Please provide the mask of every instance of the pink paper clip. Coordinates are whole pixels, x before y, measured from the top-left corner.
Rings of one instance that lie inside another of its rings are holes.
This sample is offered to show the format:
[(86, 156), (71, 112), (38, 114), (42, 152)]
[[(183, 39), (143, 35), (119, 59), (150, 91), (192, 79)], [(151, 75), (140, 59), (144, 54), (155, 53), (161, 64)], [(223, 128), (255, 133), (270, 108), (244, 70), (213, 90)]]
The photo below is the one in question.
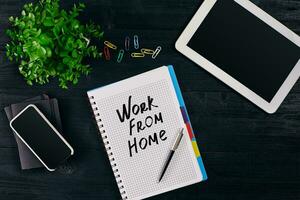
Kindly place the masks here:
[(104, 46), (104, 50), (102, 51), (104, 51), (104, 55), (106, 60), (110, 60), (110, 52), (108, 47), (106, 46)]

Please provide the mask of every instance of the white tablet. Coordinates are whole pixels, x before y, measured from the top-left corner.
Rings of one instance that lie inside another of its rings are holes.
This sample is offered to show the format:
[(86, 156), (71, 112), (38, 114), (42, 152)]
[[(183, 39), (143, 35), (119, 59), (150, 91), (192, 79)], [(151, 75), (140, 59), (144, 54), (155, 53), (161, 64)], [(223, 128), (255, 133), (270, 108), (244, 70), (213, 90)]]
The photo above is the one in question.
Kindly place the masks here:
[(274, 113), (280, 105), (300, 76), (300, 37), (252, 3), (247, 0), (205, 0), (179, 38), (176, 43), (176, 49), (239, 93), (264, 110), (269, 113)]

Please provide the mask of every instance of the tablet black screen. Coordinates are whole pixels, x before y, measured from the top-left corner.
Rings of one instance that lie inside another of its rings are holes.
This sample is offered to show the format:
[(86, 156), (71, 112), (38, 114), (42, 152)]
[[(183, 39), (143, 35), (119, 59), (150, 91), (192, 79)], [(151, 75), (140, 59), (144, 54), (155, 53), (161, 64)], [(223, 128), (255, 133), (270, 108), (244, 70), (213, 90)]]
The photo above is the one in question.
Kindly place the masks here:
[(244, 85), (267, 101), (270, 102), (280, 87), (300, 58), (300, 48), (261, 20), (235, 2), (222, 0), (217, 2), (191, 39), (188, 44), (188, 46), (230, 75)]

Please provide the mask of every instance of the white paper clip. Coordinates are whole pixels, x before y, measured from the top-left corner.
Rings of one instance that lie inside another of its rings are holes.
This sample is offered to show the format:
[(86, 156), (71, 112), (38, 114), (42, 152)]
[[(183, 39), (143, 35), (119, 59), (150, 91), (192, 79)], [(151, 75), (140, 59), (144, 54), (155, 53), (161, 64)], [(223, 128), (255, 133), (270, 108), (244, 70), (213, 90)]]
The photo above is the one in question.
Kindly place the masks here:
[(161, 45), (160, 47), (159, 45), (154, 52), (152, 56), (153, 59), (155, 59), (161, 51), (162, 49)]

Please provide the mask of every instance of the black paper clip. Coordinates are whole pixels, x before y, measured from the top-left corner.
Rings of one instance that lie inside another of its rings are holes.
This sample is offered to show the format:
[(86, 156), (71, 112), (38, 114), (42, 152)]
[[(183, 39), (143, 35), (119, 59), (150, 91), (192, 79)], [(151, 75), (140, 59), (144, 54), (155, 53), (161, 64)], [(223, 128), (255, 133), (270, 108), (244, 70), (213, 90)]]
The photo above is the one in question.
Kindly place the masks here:
[(130, 39), (127, 35), (125, 38), (125, 50), (128, 51), (129, 51), (130, 47)]

